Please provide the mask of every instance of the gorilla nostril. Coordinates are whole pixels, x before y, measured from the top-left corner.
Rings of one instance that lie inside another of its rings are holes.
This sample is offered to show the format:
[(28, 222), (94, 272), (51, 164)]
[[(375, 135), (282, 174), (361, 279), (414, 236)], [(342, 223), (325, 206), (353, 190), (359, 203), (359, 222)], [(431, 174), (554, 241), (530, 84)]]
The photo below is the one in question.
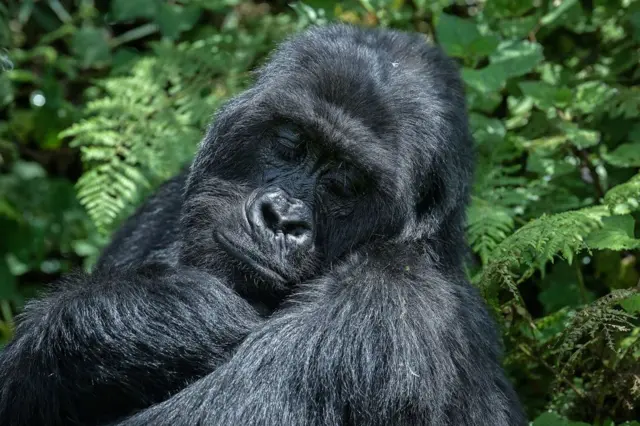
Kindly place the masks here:
[(290, 235), (294, 237), (299, 238), (310, 232), (310, 228), (309, 225), (303, 222), (297, 222), (293, 221), (284, 223), (282, 227), (282, 232), (286, 235)]
[(280, 222), (280, 218), (278, 214), (270, 203), (263, 203), (261, 206), (261, 213), (266, 226), (271, 230), (275, 231), (279, 228)]

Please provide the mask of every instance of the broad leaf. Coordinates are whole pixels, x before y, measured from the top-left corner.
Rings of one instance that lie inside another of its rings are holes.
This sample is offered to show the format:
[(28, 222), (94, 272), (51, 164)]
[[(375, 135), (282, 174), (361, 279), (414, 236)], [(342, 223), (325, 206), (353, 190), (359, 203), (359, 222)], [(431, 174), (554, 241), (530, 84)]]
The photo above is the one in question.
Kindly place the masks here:
[(636, 294), (631, 296), (620, 302), (620, 304), (626, 312), (633, 313), (640, 312), (640, 294)]
[(565, 135), (568, 141), (575, 146), (580, 149), (591, 147), (597, 144), (600, 140), (600, 133), (596, 131), (579, 128), (576, 124), (568, 122), (562, 122), (558, 125)]
[(509, 78), (521, 76), (528, 73), (533, 70), (538, 63), (543, 59), (542, 50), (540, 44), (523, 41), (508, 41), (500, 44), (497, 49), (490, 57), (490, 64), (482, 69), (472, 69), (466, 68), (462, 70), (462, 75), (464, 80), (468, 85), (482, 93), (496, 92), (502, 89)]
[(640, 142), (633, 143), (628, 143), (620, 145), (610, 153), (603, 154), (603, 159), (610, 164), (619, 167), (640, 167)]
[(545, 412), (538, 417), (533, 421), (532, 426), (592, 426), (587, 423), (571, 421), (563, 418), (558, 415), (558, 414), (550, 412)]
[(640, 247), (640, 240), (634, 237), (634, 231), (635, 221), (631, 215), (621, 215), (608, 217), (603, 219), (603, 227), (591, 233), (585, 241), (587, 246), (592, 249), (606, 250), (605, 249), (620, 251), (635, 249)]
[(525, 81), (518, 84), (523, 93), (533, 99), (535, 103), (538, 107), (543, 109), (555, 107), (565, 107), (572, 99), (572, 92), (569, 88), (563, 87), (557, 87), (541, 81)]
[(82, 68), (96, 67), (107, 64), (111, 58), (111, 51), (108, 43), (106, 31), (102, 28), (90, 27), (84, 27), (74, 34), (72, 42), (72, 49), (75, 55), (79, 60)]
[(628, 181), (612, 188), (605, 194), (605, 203), (614, 214), (627, 214), (633, 211), (640, 209), (640, 174), (637, 174)]
[(139, 18), (151, 18), (155, 16), (157, 12), (162, 0), (111, 0), (111, 13), (114, 19), (120, 21), (124, 21)]
[(179, 5), (162, 3), (160, 6), (155, 18), (155, 20), (164, 36), (174, 39), (178, 37), (182, 32), (190, 30), (197, 21), (201, 13), (201, 8), (190, 6), (184, 7)]
[(439, 16), (436, 28), (436, 32), (439, 43), (448, 54), (452, 56), (465, 58), (475, 56), (486, 56), (492, 53), (498, 45), (499, 41), (497, 37), (493, 35), (482, 35), (473, 21), (442, 13)]
[(533, 70), (543, 59), (542, 45), (527, 41), (513, 40), (500, 43), (495, 53), (491, 55), (490, 60), (492, 67), (496, 67), (506, 77), (513, 77), (525, 75)]

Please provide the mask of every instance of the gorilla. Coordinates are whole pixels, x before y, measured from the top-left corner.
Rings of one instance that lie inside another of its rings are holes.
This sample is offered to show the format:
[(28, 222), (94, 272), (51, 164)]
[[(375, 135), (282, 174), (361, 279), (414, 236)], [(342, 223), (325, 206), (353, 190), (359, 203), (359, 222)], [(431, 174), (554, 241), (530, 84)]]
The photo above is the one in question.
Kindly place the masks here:
[(477, 291), (466, 281), (464, 227), (474, 160), (463, 90), (456, 64), (417, 34), (344, 25), (314, 27), (283, 42), (256, 74), (255, 85), (222, 106), (188, 169), (162, 186), (118, 231), (91, 274), (71, 273), (41, 298), (30, 302), (19, 319), (14, 339), (0, 355), (0, 423), (4, 426), (43, 425), (262, 425), (319, 426), (348, 425), (525, 426), (524, 412), (501, 366), (501, 350), (497, 329)]

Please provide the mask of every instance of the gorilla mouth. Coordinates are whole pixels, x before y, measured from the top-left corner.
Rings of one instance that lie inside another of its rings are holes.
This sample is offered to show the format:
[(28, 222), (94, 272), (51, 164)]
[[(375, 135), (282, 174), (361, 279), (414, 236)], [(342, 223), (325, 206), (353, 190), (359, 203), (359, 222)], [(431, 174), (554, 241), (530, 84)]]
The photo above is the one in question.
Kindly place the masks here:
[(216, 233), (215, 236), (216, 240), (224, 247), (225, 251), (242, 263), (248, 265), (256, 271), (261, 276), (269, 281), (284, 283), (288, 281), (282, 275), (246, 254), (246, 249), (241, 249), (228, 238), (221, 233)]

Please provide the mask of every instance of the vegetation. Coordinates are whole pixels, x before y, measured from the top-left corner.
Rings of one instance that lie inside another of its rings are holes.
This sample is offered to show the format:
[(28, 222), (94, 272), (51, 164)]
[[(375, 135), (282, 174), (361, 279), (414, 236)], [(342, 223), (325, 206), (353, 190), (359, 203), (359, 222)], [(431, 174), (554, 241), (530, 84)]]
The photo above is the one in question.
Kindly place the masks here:
[(636, 0), (413, 0), (310, 1), (298, 3), (227, 0), (48, 0), (7, 0), (0, 4), (0, 43), (3, 47), (0, 78), (0, 340), (5, 343), (11, 336), (14, 316), (33, 293), (75, 266), (90, 268), (110, 233), (159, 182), (176, 172), (191, 156), (216, 106), (251, 82), (251, 71), (280, 39), (310, 24), (337, 20), (420, 31), (459, 60), (467, 87), (470, 114), (479, 156), (475, 192), (469, 212), (468, 238), (474, 253), (468, 275), (483, 292), (502, 327), (507, 356), (505, 361), (534, 425), (640, 425), (640, 357), (640, 240), (638, 236), (640, 209), (640, 2)]

